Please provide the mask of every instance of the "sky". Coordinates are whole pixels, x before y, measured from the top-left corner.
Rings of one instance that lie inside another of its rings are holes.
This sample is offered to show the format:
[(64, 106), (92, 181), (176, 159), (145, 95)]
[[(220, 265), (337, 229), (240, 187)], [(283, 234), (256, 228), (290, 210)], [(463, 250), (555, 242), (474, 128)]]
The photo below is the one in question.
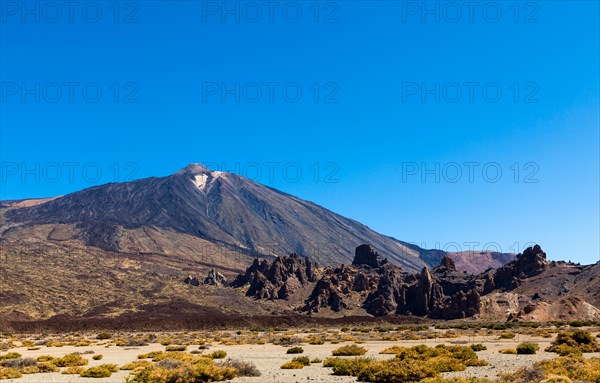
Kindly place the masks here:
[(310, 201), (365, 224), (379, 232), (423, 247), (454, 251), (490, 249), (516, 253), (537, 242), (551, 258), (592, 264), (600, 259), (600, 190), (599, 3), (595, 1), (495, 1), (485, 2), (337, 1), (135, 1), (21, 2), (0, 0), (0, 198), (5, 200), (62, 195), (99, 184), (172, 174), (190, 163), (203, 163), (215, 170), (230, 171)]

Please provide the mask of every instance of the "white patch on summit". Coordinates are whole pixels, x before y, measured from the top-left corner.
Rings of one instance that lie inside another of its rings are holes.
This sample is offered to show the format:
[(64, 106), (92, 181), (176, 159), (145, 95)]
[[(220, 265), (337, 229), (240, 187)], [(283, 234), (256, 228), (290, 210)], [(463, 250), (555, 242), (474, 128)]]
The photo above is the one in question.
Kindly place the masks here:
[(208, 182), (208, 177), (210, 177), (206, 174), (198, 174), (200, 175), (195, 175), (192, 181), (195, 185), (197, 187), (202, 191), (204, 190)]

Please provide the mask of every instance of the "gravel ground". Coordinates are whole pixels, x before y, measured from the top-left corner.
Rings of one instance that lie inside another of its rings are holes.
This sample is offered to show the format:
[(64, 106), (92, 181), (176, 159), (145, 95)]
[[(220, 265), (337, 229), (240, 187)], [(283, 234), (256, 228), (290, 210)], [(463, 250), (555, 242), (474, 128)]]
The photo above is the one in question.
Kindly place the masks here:
[[(447, 344), (461, 344), (482, 343), (487, 346), (487, 350), (478, 352), (479, 357), (489, 362), (487, 367), (469, 367), (466, 371), (444, 374), (448, 376), (472, 376), (494, 378), (500, 371), (513, 371), (521, 367), (530, 365), (539, 360), (556, 358), (556, 354), (543, 352), (552, 339), (535, 338), (529, 339), (522, 337), (510, 340), (499, 340), (495, 338), (475, 337), (460, 337), (462, 338), (395, 342), (371, 341), (361, 345), (369, 350), (366, 356), (380, 358), (391, 358), (393, 355), (379, 355), (380, 350), (394, 345), (409, 346), (420, 344), (432, 346), (442, 343)], [(248, 378), (236, 378), (233, 382), (276, 383), (287, 382), (356, 382), (355, 378), (332, 376), (330, 368), (323, 368), (321, 364), (314, 364), (299, 370), (281, 370), (280, 365), (290, 360), (296, 355), (287, 355), (284, 347), (271, 344), (263, 345), (236, 345), (232, 346), (216, 345), (207, 351), (225, 350), (230, 358), (252, 361), (262, 373), (262, 377)], [(151, 344), (147, 346), (131, 348), (98, 346), (80, 347), (45, 347), (34, 351), (23, 348), (10, 349), (20, 353), (25, 357), (36, 357), (42, 355), (62, 356), (74, 352), (84, 352), (90, 350), (105, 357), (99, 361), (92, 360), (90, 355), (83, 355), (90, 360), (89, 367), (112, 362), (120, 366), (137, 359), (137, 355), (158, 350), (166, 349), (161, 344)], [(75, 383), (84, 382), (123, 383), (130, 371), (120, 371), (109, 378), (98, 379), (81, 377), (77, 375), (65, 375), (58, 373), (36, 374), (25, 375), (21, 378), (3, 381), (18, 383)], [(505, 348), (515, 348), (517, 344), (524, 341), (531, 341), (540, 345), (540, 351), (535, 355), (502, 355), (497, 350)], [(303, 345), (305, 357), (325, 359), (331, 355), (331, 351), (343, 344), (327, 344), (321, 345)], [(600, 354), (586, 354), (587, 357), (600, 355)], [(194, 346), (189, 346), (188, 351), (194, 350)]]

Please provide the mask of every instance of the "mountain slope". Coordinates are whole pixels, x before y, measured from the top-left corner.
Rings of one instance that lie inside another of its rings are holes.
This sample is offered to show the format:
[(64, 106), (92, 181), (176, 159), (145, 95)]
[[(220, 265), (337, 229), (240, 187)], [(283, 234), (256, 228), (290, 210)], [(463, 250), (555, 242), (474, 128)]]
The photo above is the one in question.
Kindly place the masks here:
[(79, 237), (89, 245), (108, 251), (117, 252), (121, 250), (125, 230), (151, 227), (195, 236), (249, 255), (274, 256), (294, 252), (309, 257), (326, 266), (352, 262), (352, 250), (360, 243), (370, 243), (392, 262), (410, 271), (419, 271), (423, 266), (436, 266), (445, 253), (438, 251), (429, 251), (380, 234), (353, 220), (341, 216), (319, 206), (230, 173), (214, 172), (198, 164), (193, 164), (170, 176), (159, 178), (149, 178), (126, 183), (114, 183), (94, 187), (32, 206), (12, 208), (5, 212), (5, 227), (46, 224), (74, 224), (80, 232)]

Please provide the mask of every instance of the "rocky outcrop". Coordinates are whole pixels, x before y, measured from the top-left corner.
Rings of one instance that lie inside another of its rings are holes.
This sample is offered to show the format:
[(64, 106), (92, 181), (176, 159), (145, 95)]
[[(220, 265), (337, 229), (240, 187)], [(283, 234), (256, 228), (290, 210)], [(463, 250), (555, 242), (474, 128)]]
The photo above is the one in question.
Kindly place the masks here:
[(394, 313), (399, 305), (405, 301), (402, 288), (405, 284), (403, 279), (404, 275), (399, 267), (388, 264), (378, 270), (380, 275), (376, 290), (370, 293), (363, 304), (363, 306), (368, 313), (377, 316), (381, 316)]
[(252, 265), (247, 269), (245, 273), (241, 274), (232, 282), (231, 286), (240, 288), (247, 287), (246, 295), (259, 299), (287, 299), (297, 287), (306, 285), (317, 281), (318, 275), (318, 267), (312, 263), (310, 259), (301, 257), (294, 252), (290, 255), (277, 257), (272, 263), (267, 260), (263, 260), (255, 259)]
[(362, 299), (377, 286), (379, 277), (378, 272), (365, 265), (357, 266), (347, 266), (343, 265), (334, 269), (328, 268), (324, 271), (324, 275), (318, 281), (309, 298), (306, 300), (305, 305), (301, 310), (307, 312), (317, 312), (322, 308), (329, 308), (334, 311), (339, 311), (345, 309), (350, 309), (354, 306), (354, 302), (362, 296)]
[(222, 274), (218, 272), (213, 268), (209, 272), (207, 276), (204, 280), (204, 284), (207, 285), (218, 286), (222, 286), (227, 284), (227, 280)]
[[(383, 259), (371, 246), (364, 244), (357, 247), (352, 264), (320, 270), (308, 260), (294, 253), (289, 256), (276, 258), (273, 262), (255, 259), (252, 265), (235, 279), (231, 286), (247, 288), (246, 295), (259, 299), (287, 299), (296, 289), (314, 284), (311, 293), (298, 310), (310, 314), (318, 313), (325, 309), (335, 311), (362, 309), (375, 317), (395, 314), (420, 316), (435, 319), (457, 319), (471, 317), (486, 312), (517, 314), (516, 310), (503, 304), (496, 298), (491, 300), (485, 296), (492, 293), (509, 291), (517, 287), (525, 280), (541, 273), (548, 267), (545, 254), (539, 246), (528, 248), (513, 261), (497, 270), (492, 269), (478, 275), (471, 275), (458, 270), (452, 258), (446, 257), (442, 258), (440, 265), (432, 269), (425, 267), (417, 274), (407, 272)], [(524, 313), (533, 309), (524, 307)]]
[(213, 267), (208, 273), (208, 274), (202, 281), (196, 276), (189, 276), (185, 278), (183, 282), (193, 286), (208, 285), (220, 287), (227, 284), (227, 280), (219, 271), (218, 273)]
[(355, 254), (354, 259), (352, 263), (353, 266), (368, 266), (372, 268), (377, 268), (388, 262), (387, 259), (382, 261), (377, 251), (367, 244), (362, 244), (355, 249)]
[(424, 316), (436, 319), (455, 319), (471, 317), (480, 313), (482, 306), (482, 296), (500, 289), (509, 290), (515, 288), (525, 279), (536, 275), (543, 271), (547, 265), (545, 255), (539, 246), (529, 248), (514, 261), (497, 270), (491, 270), (478, 275), (472, 275), (457, 271), (455, 263), (450, 257), (444, 257), (439, 266), (431, 270), (425, 266), (418, 275), (405, 272), (399, 267), (383, 261), (374, 249), (367, 245), (361, 245), (356, 249), (354, 261), (351, 266), (343, 266), (333, 269), (328, 267), (301, 309), (306, 312), (314, 313), (326, 307), (334, 311), (354, 309), (358, 305), (372, 315), (379, 316), (394, 314)]
[(183, 282), (186, 284), (188, 284), (194, 286), (200, 286), (200, 280), (195, 276), (189, 276), (185, 278)]
[(514, 289), (520, 285), (523, 280), (537, 275), (541, 273), (550, 265), (546, 259), (546, 254), (539, 245), (535, 245), (526, 249), (522, 254), (518, 254), (515, 260), (496, 270), (493, 278), (494, 284), (487, 288), (510, 290)]

